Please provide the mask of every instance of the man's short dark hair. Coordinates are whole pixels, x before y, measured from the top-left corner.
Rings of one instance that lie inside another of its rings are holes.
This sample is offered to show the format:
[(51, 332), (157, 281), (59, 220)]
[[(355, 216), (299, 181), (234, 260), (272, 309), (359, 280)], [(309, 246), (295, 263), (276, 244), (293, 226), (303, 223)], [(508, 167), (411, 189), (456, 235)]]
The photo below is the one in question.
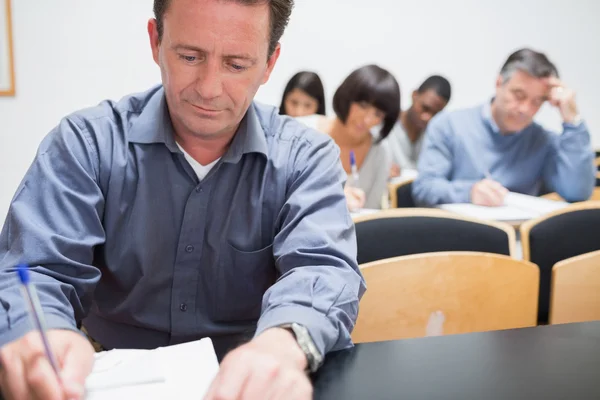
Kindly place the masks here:
[(558, 77), (558, 71), (554, 64), (548, 59), (546, 55), (528, 48), (523, 48), (512, 53), (501, 68), (500, 73), (503, 79), (503, 83), (507, 82), (517, 70), (524, 72), (536, 78)]
[(352, 72), (343, 82), (336, 91), (333, 98), (333, 108), (338, 118), (344, 123), (346, 123), (351, 104), (357, 102), (365, 102), (370, 104), (383, 111), (385, 115), (383, 125), (379, 135), (379, 141), (385, 138), (390, 132), (394, 126), (398, 117), (400, 110), (400, 102), (401, 98), (399, 84), (393, 75), (386, 70), (376, 65), (366, 65)]
[[(270, 18), (269, 57), (272, 55), (289, 21), (292, 10), (294, 6), (294, 0), (221, 0), (224, 1), (232, 1), (241, 4), (251, 6), (263, 4), (268, 4), (270, 9)], [(163, 18), (168, 9), (170, 4), (173, 0), (154, 0), (153, 10), (157, 23), (157, 27), (159, 42), (162, 38), (163, 32)]]
[(418, 93), (422, 93), (428, 90), (433, 90), (438, 96), (442, 98), (447, 102), (449, 102), (451, 95), (451, 86), (449, 81), (445, 78), (439, 75), (434, 75), (429, 77), (421, 84), (417, 90)]

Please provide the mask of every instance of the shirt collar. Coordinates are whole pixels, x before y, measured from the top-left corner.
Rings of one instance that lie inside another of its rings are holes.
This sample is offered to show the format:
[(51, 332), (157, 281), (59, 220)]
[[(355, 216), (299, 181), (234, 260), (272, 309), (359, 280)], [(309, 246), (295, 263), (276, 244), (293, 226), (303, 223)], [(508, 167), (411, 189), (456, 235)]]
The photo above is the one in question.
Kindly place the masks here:
[[(168, 109), (164, 92), (164, 88), (161, 86), (153, 92), (144, 107), (142, 112), (134, 123), (128, 135), (130, 142), (146, 144), (163, 143), (171, 152), (180, 153), (175, 138), (174, 131)], [(260, 153), (266, 156), (268, 152), (266, 137), (253, 102), (241, 122), (229, 148), (223, 157), (223, 162), (238, 163), (244, 153)]]
[(143, 110), (133, 124), (128, 136), (130, 141), (135, 143), (148, 144), (163, 143), (171, 152), (178, 153), (180, 152), (176, 144), (175, 139), (174, 132), (167, 106), (163, 88), (159, 85), (158, 89), (153, 90), (151, 95), (147, 101), (143, 106)]
[(511, 134), (503, 134), (500, 130), (492, 115), (491, 110), (491, 105), (494, 100), (493, 96), (489, 101), (484, 104), (482, 108), (482, 118), (484, 122), (490, 129), (492, 133), (504, 137), (515, 137), (528, 130), (528, 129), (532, 124), (529, 125), (520, 131), (514, 132), (509, 133)]
[(500, 135), (501, 133), (498, 126), (494, 120), (491, 111), (491, 105), (494, 99), (494, 97), (487, 102), (483, 105), (482, 110), (482, 118), (484, 122), (491, 130), (494, 134), (496, 134)]
[(223, 162), (234, 163), (238, 163), (243, 154), (252, 153), (259, 153), (267, 156), (268, 152), (267, 142), (265, 133), (254, 104), (253, 102), (248, 109), (244, 117), (241, 122), (229, 148), (223, 157)]

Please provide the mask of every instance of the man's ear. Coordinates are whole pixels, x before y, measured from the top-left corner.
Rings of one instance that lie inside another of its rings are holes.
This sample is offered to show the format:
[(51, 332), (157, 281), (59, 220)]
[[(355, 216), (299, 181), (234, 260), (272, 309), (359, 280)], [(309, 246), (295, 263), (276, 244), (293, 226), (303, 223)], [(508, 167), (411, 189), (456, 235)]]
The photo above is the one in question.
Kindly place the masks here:
[(504, 78), (500, 75), (498, 75), (496, 82), (496, 88), (499, 89), (504, 83)]
[(159, 64), (159, 50), (160, 42), (158, 32), (156, 19), (152, 18), (148, 20), (147, 27), (153, 58), (156, 64)]
[(281, 49), (280, 43), (278, 43), (275, 49), (272, 54), (267, 61), (267, 68), (263, 77), (262, 85), (263, 84), (264, 84), (268, 81), (277, 61), (279, 57)]

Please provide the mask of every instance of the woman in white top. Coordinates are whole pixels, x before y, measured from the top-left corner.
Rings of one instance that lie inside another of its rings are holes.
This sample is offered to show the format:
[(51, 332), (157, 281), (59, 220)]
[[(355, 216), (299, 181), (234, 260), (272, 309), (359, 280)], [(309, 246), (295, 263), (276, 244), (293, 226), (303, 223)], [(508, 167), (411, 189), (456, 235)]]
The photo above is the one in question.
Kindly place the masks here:
[[(380, 142), (386, 138), (394, 126), (400, 109), (400, 91), (398, 83), (391, 73), (377, 65), (367, 65), (352, 72), (339, 87), (334, 94), (333, 103), (336, 118), (332, 119), (323, 116), (315, 115), (298, 119), (307, 125), (330, 135), (339, 147), (341, 162), (348, 175), (346, 194), (351, 209), (358, 205), (365, 208), (380, 209), (382, 198), (387, 192), (387, 180), (391, 162), (387, 150)], [(354, 152), (359, 177), (358, 182), (354, 182), (350, 160), (350, 152)], [(371, 133), (371, 129), (381, 124), (381, 129), (376, 139)], [(360, 204), (361, 192), (351, 189), (350, 187), (364, 190), (364, 204)]]

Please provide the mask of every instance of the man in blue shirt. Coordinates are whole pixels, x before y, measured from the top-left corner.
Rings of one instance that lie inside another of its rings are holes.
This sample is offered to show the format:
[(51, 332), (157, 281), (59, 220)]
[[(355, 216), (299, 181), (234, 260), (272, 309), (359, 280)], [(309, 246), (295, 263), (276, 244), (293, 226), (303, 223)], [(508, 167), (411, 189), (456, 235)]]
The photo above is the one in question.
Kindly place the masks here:
[[(413, 196), (416, 203), (425, 206), (449, 203), (470, 203), (487, 206), (498, 206), (503, 204), (504, 196), (510, 191), (538, 196), (542, 188), (556, 192), (568, 201), (580, 201), (589, 198), (594, 188), (594, 164), (589, 131), (580, 116), (573, 91), (565, 86), (558, 78), (557, 70), (544, 54), (528, 49), (521, 49), (512, 54), (503, 66), (497, 79), (495, 97), (481, 106), (439, 115), (428, 126), (418, 166), (419, 175), (413, 184)], [(558, 109), (563, 119), (563, 133), (559, 135), (545, 129), (533, 121), (534, 116), (546, 101)]]
[[(247, 1), (191, 0), (154, 0), (155, 19), (149, 20), (148, 29), (154, 59), (161, 69), (163, 86), (69, 115), (46, 137), (12, 202), (0, 239), (0, 303), (1, 387), (8, 398), (82, 398), (84, 381), (92, 368), (93, 348), (77, 328), (81, 322), (91, 337), (106, 348), (153, 348), (211, 336), (219, 356), (239, 345), (226, 356), (206, 398), (248, 399), (261, 398), (309, 399), (312, 389), (304, 370), (316, 370), (327, 352), (352, 346), (350, 336), (365, 287), (356, 262), (356, 239), (343, 192), (345, 178), (336, 145), (327, 137), (287, 117), (279, 116), (276, 108), (257, 105), (252, 100), (260, 85), (267, 81), (280, 53), (279, 41), (294, 5), (292, 0)], [(18, 290), (14, 266), (22, 261), (31, 265), (33, 283), (38, 289), (55, 355), (63, 369), (58, 380), (43, 353), (38, 334), (29, 332), (26, 308)]]

